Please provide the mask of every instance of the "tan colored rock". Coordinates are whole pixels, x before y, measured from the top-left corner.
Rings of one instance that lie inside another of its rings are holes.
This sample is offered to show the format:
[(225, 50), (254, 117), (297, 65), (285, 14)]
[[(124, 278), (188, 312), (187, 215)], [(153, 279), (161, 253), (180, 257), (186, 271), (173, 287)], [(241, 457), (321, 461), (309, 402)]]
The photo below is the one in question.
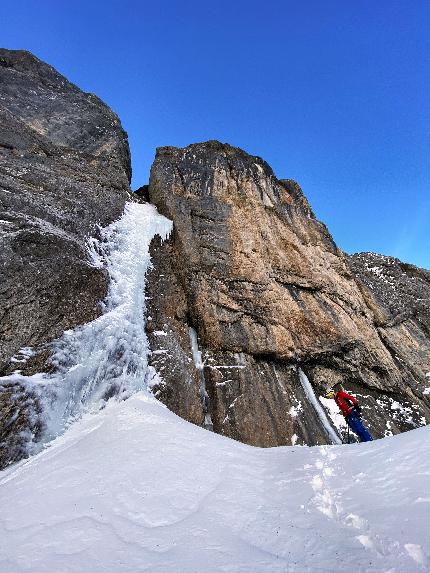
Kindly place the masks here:
[[(327, 439), (319, 423), (304, 404), (304, 398), (294, 366), (302, 365), (317, 391), (342, 379), (351, 390), (368, 395), (373, 411), (368, 421), (376, 435), (384, 435), (387, 419), (396, 432), (419, 424), (425, 416), (430, 421), (429, 403), (415, 392), (413, 400), (416, 411), (410, 424), (392, 418), (375, 400), (381, 395), (393, 394), (400, 399), (411, 400), (411, 378), (421, 384), (425, 374), (419, 368), (400, 368), (398, 361), (376, 326), (388, 321), (387, 312), (351, 270), (349, 258), (337, 248), (325, 226), (316, 219), (298, 185), (292, 181), (278, 181), (265, 161), (217, 141), (182, 148), (159, 148), (152, 170), (149, 189), (150, 197), (160, 211), (175, 222), (171, 240), (154, 250), (155, 270), (151, 276), (151, 315), (157, 317), (150, 329), (164, 328), (172, 332), (168, 347), (181, 348), (185, 358), (191, 356), (186, 334), (188, 325), (197, 329), (201, 350), (206, 358), (205, 379), (215, 431), (252, 444), (267, 446), (290, 443), (295, 433), (301, 443), (324, 443)], [(185, 414), (181, 394), (185, 380), (171, 374), (178, 364), (174, 357), (164, 361), (164, 372), (169, 372), (159, 396), (170, 395), (166, 403), (181, 415), (198, 423), (195, 412), (199, 398), (196, 384), (194, 388), (193, 415)], [(177, 285), (173, 303), (181, 308), (180, 317), (173, 318), (165, 312), (171, 291), (163, 289), (158, 277), (161, 260), (165, 283)], [(295, 399), (302, 401), (299, 420), (293, 420), (289, 412)], [(166, 341), (151, 338), (152, 348), (158, 352)], [(188, 360), (187, 371), (191, 377), (193, 366)], [(421, 343), (412, 336), (412, 345)]]

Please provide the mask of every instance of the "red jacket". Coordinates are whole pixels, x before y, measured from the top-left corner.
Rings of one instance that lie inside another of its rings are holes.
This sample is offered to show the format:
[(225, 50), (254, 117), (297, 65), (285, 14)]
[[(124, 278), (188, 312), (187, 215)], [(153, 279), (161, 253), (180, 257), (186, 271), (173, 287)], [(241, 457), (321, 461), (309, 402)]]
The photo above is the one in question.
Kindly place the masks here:
[(356, 398), (348, 394), (345, 391), (341, 390), (335, 394), (335, 400), (341, 411), (344, 416), (347, 417), (349, 413), (350, 413), (354, 406), (358, 405), (358, 402)]

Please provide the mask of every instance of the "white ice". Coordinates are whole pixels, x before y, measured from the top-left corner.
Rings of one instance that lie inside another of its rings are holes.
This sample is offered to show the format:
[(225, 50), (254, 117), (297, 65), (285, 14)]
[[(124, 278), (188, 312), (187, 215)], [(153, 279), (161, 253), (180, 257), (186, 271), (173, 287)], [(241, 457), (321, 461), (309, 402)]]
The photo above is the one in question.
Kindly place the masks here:
[[(73, 330), (66, 331), (62, 337), (52, 345), (53, 351), (52, 362), (56, 368), (54, 376), (41, 373), (34, 376), (26, 377), (16, 373), (9, 377), (0, 378), (0, 382), (16, 381), (39, 394), (43, 410), (42, 416), (46, 427), (44, 440), (48, 441), (62, 432), (68, 423), (88, 411), (97, 410), (112, 396), (124, 398), (146, 387), (155, 373), (148, 366), (148, 342), (145, 330), (145, 292), (146, 274), (151, 267), (149, 245), (156, 234), (165, 239), (171, 231), (172, 222), (158, 214), (154, 206), (147, 204), (127, 203), (122, 218), (100, 230), (101, 238), (89, 240), (89, 253), (91, 262), (95, 266), (106, 269), (109, 277), (108, 293), (103, 303), (103, 314), (95, 320)], [(29, 444), (29, 452), (37, 450), (38, 444)]]
[[(430, 387), (426, 387), (423, 392), (424, 395), (429, 395), (430, 393)], [(426, 378), (430, 379), (430, 372), (427, 372), (426, 374)]]
[(341, 444), (342, 442), (336, 432), (333, 428), (328, 419), (325, 411), (318, 400), (313, 389), (313, 388), (304, 372), (299, 368), (298, 370), (300, 381), (306, 396), (308, 400), (311, 404), (314, 409), (321, 424), (325, 432), (333, 444)]
[(326, 398), (323, 396), (319, 396), (319, 400), (323, 405), (328, 412), (331, 421), (337, 430), (340, 435), (344, 434), (346, 429), (346, 424), (344, 416), (341, 413), (335, 401), (336, 400)]
[(213, 431), (213, 424), (210, 413), (210, 400), (206, 388), (206, 384), (204, 370), (205, 365), (198, 344), (198, 339), (196, 330), (189, 326), (189, 331), (190, 341), (194, 364), (199, 376), (200, 384), (200, 395), (202, 403), (202, 408), (205, 414), (204, 419), (204, 427), (209, 430)]

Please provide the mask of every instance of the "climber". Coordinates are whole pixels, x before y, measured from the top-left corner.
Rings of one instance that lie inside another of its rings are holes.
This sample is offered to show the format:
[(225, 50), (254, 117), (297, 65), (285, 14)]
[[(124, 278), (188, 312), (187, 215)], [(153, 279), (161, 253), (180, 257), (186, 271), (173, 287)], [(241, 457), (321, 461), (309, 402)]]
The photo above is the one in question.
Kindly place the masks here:
[(335, 400), (348, 425), (352, 430), (355, 433), (359, 436), (361, 442), (373, 441), (373, 438), (361, 420), (361, 409), (356, 398), (345, 392), (342, 387), (336, 392), (333, 390), (328, 391), (325, 398), (331, 398)]

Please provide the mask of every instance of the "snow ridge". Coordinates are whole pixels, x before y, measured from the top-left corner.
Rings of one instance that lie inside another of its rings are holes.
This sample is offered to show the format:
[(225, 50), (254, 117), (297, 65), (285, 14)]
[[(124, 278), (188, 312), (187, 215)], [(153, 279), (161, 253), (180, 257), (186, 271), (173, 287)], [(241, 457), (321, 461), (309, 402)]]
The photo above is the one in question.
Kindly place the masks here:
[(42, 453), (11, 467), (0, 474), (0, 571), (10, 573), (87, 572), (122, 573), (221, 573), (429, 573), (430, 543), (428, 534), (430, 455), (430, 426), (382, 440), (353, 445), (335, 446), (255, 448), (207, 431), (176, 416), (143, 390), (125, 401), (111, 402), (102, 411), (84, 416)]

